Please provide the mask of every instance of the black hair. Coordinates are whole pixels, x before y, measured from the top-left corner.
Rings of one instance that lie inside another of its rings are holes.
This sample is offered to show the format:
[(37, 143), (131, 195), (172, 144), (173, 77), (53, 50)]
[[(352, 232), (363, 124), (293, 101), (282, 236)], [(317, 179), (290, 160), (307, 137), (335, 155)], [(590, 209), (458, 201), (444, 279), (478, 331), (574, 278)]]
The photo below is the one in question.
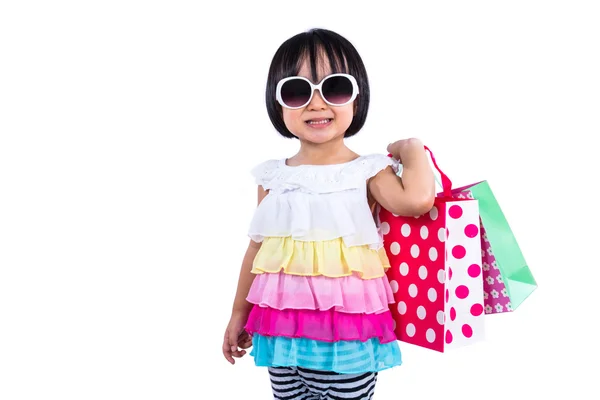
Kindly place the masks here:
[(359, 94), (355, 101), (356, 111), (351, 124), (345, 133), (345, 137), (350, 137), (356, 134), (364, 125), (368, 112), (370, 97), (370, 92), (367, 72), (362, 60), (355, 47), (344, 37), (330, 30), (314, 28), (291, 37), (280, 46), (272, 59), (268, 75), (266, 90), (266, 106), (269, 118), (277, 131), (286, 138), (296, 138), (287, 128), (283, 120), (281, 106), (276, 100), (276, 88), (278, 81), (286, 77), (297, 75), (304, 60), (308, 58), (313, 81), (317, 80), (317, 63), (321, 55), (326, 56), (329, 61), (332, 73), (347, 73), (353, 76), (357, 81), (359, 89)]

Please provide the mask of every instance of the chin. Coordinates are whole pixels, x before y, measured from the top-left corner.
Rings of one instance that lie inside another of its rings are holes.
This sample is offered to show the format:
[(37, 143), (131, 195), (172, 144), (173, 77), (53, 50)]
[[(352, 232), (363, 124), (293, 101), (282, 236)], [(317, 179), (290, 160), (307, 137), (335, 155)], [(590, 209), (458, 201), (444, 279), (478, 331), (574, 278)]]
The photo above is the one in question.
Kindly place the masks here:
[(300, 135), (300, 139), (316, 144), (321, 144), (329, 142), (339, 137), (341, 135), (325, 134), (320, 135), (318, 134), (306, 134), (301, 136)]
[(344, 136), (344, 133), (337, 133), (333, 130), (328, 129), (321, 131), (310, 131), (302, 130), (299, 135), (296, 136), (301, 139), (312, 143), (319, 144), (326, 143)]

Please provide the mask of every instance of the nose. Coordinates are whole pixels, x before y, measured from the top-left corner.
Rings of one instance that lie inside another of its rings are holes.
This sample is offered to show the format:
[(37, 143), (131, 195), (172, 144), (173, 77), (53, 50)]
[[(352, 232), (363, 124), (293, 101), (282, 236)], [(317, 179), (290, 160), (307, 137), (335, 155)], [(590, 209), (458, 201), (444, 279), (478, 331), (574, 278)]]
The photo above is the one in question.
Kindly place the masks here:
[(327, 104), (323, 99), (321, 95), (320, 91), (316, 90), (315, 91), (311, 100), (307, 107), (308, 110), (322, 110), (327, 108)]

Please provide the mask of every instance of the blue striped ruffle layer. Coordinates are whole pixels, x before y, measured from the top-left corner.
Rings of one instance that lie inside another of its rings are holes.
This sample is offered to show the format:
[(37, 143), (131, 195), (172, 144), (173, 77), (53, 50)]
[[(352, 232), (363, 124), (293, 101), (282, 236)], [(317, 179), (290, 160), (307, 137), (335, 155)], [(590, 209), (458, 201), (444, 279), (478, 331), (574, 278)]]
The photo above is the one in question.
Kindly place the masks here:
[(253, 334), (253, 347), (250, 355), (254, 357), (255, 365), (260, 366), (295, 366), (324, 371), (332, 371), (340, 373), (357, 373), (379, 371), (402, 364), (401, 353), (397, 341), (381, 344), (376, 337), (365, 342), (357, 341), (324, 342), (301, 338), (275, 337)]

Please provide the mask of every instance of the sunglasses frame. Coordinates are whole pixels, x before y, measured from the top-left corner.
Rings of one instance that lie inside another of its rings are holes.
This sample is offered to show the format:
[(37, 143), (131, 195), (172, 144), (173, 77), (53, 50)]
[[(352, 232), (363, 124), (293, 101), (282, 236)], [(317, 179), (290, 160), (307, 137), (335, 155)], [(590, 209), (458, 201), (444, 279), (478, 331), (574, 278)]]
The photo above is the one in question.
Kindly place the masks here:
[[(318, 90), (321, 95), (321, 98), (329, 105), (333, 107), (338, 107), (346, 105), (354, 101), (359, 93), (358, 83), (355, 78), (351, 75), (343, 73), (336, 73), (324, 77), (318, 84), (314, 84), (307, 78), (300, 76), (293, 76), (281, 79), (278, 83), (276, 89), (276, 98), (278, 103), (283, 107), (290, 109), (299, 109), (305, 107), (312, 101), (315, 91)], [(335, 104), (328, 101), (322, 93), (322, 87), (324, 82), (328, 79), (341, 76), (349, 79), (352, 85), (353, 91), (349, 100), (342, 104)], [(281, 96), (282, 85), (291, 80), (295, 80), (297, 79), (304, 80), (311, 86), (311, 93), (306, 103), (300, 106), (292, 107), (286, 105)]]

